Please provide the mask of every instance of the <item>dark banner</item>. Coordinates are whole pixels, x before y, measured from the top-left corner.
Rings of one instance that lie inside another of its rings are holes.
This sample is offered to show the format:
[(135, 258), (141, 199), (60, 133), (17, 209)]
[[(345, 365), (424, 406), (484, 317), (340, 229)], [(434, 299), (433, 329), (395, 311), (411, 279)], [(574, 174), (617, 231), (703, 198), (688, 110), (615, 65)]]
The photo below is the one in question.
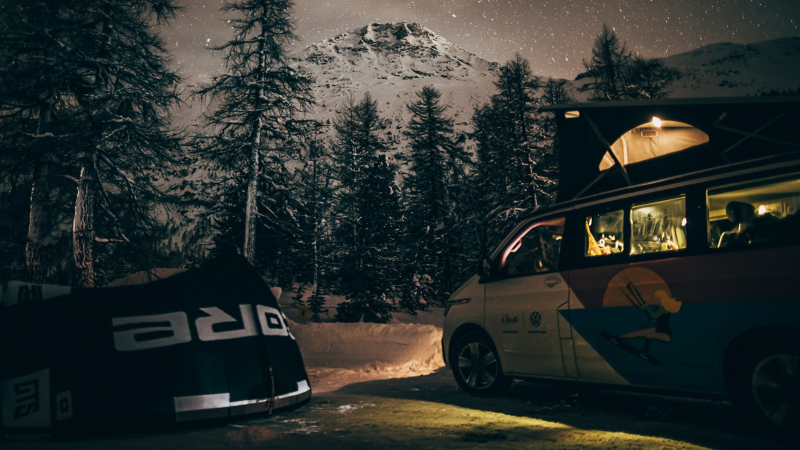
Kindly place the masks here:
[(311, 392), (300, 351), (269, 287), (243, 257), (234, 254), (213, 260), (196, 270), (191, 270), (149, 284), (99, 289), (73, 289), (70, 294), (47, 298), (47, 287), (10, 283), (3, 295), (5, 307), (0, 307), (0, 396), (3, 428), (51, 428), (55, 431), (114, 429), (144, 422), (164, 423), (262, 413), (307, 401)]

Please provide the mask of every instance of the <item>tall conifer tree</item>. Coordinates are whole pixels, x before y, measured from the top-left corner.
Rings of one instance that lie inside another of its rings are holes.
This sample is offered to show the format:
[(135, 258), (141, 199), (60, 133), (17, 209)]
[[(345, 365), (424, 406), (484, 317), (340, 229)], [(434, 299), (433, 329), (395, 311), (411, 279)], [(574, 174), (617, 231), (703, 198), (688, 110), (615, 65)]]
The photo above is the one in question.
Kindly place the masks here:
[(385, 153), (389, 149), (380, 131), (386, 127), (386, 120), (379, 116), (376, 103), (368, 93), (360, 103), (350, 98), (334, 124), (336, 134), (332, 144), (335, 178), (338, 183), (335, 195), (335, 221), (334, 225), (338, 290), (348, 299), (337, 307), (337, 320), (346, 321), (388, 322), (391, 318), (392, 296), (398, 275), (399, 253), (397, 239), (400, 233), (401, 213), (399, 205), (399, 192), (394, 182), (395, 168), (388, 162)]
[(477, 108), (473, 120), (475, 130), (473, 137), (477, 146), (478, 166), (476, 183), (480, 188), (481, 203), (478, 207), (484, 217), (484, 243), (480, 246), (487, 251), (489, 242), (494, 242), (512, 226), (518, 218), (552, 202), (552, 192), (555, 181), (544, 175), (543, 160), (546, 156), (546, 140), (539, 110), (541, 104), (540, 91), (543, 82), (532, 73), (528, 62), (519, 55), (502, 66), (495, 85), (498, 91), (487, 104)]
[(177, 9), (172, 0), (155, 0), (135, 2), (111, 2), (100, 0), (67, 0), (35, 2), (8, 1), (2, 8), (3, 41), (11, 47), (0, 53), (13, 59), (10, 69), (2, 73), (4, 87), (29, 88), (23, 95), (38, 95), (38, 101), (30, 102), (15, 94), (4, 106), (10, 114), (1, 114), (4, 119), (36, 118), (35, 126), (29, 119), (24, 127), (33, 131), (27, 142), (15, 141), (15, 148), (37, 149), (23, 162), (30, 164), (33, 183), (29, 234), (33, 237), (28, 248), (29, 280), (42, 280), (41, 253), (42, 237), (49, 225), (42, 220), (47, 198), (54, 198), (52, 180), (70, 180), (77, 184), (72, 223), (72, 247), (76, 284), (85, 287), (94, 286), (97, 273), (95, 266), (101, 256), (94, 251), (98, 242), (106, 256), (117, 246), (145, 240), (158, 224), (153, 214), (153, 201), (161, 195), (153, 179), (175, 160), (173, 154), (178, 142), (169, 130), (169, 110), (177, 101), (177, 75), (168, 68), (168, 56), (154, 27), (157, 23), (171, 19)]
[(454, 206), (456, 194), (454, 184), (458, 178), (458, 166), (469, 160), (468, 154), (458, 145), (451, 118), (444, 116), (448, 106), (440, 104), (441, 94), (431, 86), (426, 86), (416, 93), (415, 102), (406, 106), (413, 113), (406, 134), (410, 141), (411, 151), (407, 157), (410, 163), (409, 173), (405, 180), (409, 257), (412, 270), (407, 281), (413, 288), (403, 297), (402, 306), (411, 311), (425, 307), (425, 302), (443, 303), (452, 292), (457, 270), (454, 252), (456, 247)]
[(587, 83), (580, 88), (581, 92), (591, 91), (590, 101), (605, 101), (629, 99), (658, 99), (667, 97), (670, 93), (669, 87), (673, 81), (681, 77), (681, 73), (676, 69), (667, 67), (659, 59), (649, 59), (634, 55), (628, 50), (625, 42), (620, 43), (614, 30), (604, 24), (601, 33), (596, 37), (592, 51), (592, 57), (590, 61), (583, 61), (585, 71), (583, 77), (591, 77), (593, 81)]
[[(285, 166), (291, 158), (290, 138), (302, 131), (303, 127), (298, 125), (298, 114), (307, 110), (313, 103), (311, 88), (312, 81), (288, 65), (287, 46), (296, 39), (291, 15), (293, 0), (244, 0), (224, 6), (223, 12), (232, 14), (231, 25), (236, 32), (233, 39), (215, 50), (224, 52), (227, 73), (214, 78), (213, 83), (197, 92), (200, 96), (210, 98), (216, 108), (207, 118), (207, 125), (216, 134), (198, 137), (202, 149), (201, 154), (219, 167), (226, 184), (239, 187), (246, 192), (242, 214), (243, 240), (240, 245), (244, 256), (252, 263), (256, 262), (257, 230), (259, 221), (276, 235), (297, 227), (291, 214), (276, 197), (287, 191), (291, 180)], [(236, 185), (236, 180), (244, 178), (246, 185)], [(271, 255), (270, 259), (280, 259), (279, 252)], [(260, 192), (267, 193), (262, 201)]]

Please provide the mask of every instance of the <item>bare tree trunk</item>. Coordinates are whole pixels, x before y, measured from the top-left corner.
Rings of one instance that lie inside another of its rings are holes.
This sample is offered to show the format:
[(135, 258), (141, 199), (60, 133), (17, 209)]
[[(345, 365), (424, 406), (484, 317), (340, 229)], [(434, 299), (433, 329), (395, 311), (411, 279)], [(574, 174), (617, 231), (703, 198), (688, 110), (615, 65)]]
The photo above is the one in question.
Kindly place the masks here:
[(313, 235), (313, 284), (318, 291), (318, 277), (319, 265), (318, 258), (319, 224), (319, 220), (317, 215), (318, 211), (318, 197), (317, 170), (319, 162), (315, 154), (313, 161), (312, 176), (312, 198), (313, 206), (311, 216), (314, 220)]
[(243, 252), (246, 259), (253, 265), (255, 261), (256, 218), (258, 189), (259, 156), (260, 132), (261, 119), (258, 120), (259, 128), (254, 134), (254, 140), (251, 151), (250, 172), (250, 179), (248, 185), (245, 215), (245, 236)]
[(94, 190), (92, 185), (95, 181), (93, 162), (87, 162), (82, 169), (78, 187), (73, 226), (73, 255), (77, 276), (77, 284), (81, 287), (94, 287), (95, 283), (93, 248), (95, 233), (93, 228), (94, 220)]
[(49, 167), (45, 164), (39, 164), (34, 168), (33, 185), (31, 191), (29, 215), (28, 240), (26, 247), (26, 281), (33, 283), (44, 283), (47, 271), (45, 254), (50, 230), (47, 218), (47, 205), (49, 198), (46, 179), (48, 175)]
[[(34, 169), (30, 201), (28, 235), (28, 242), (26, 246), (26, 281), (34, 283), (44, 283), (47, 271), (45, 253), (51, 230), (47, 218), (47, 209), (49, 198), (49, 192), (47, 186), (47, 178), (49, 174), (49, 166), (45, 163), (38, 163)], [(40, 135), (50, 131), (51, 120), (52, 100), (50, 99), (42, 103), (39, 112), (39, 120), (38, 131)]]
[[(261, 142), (261, 136), (263, 124), (263, 119), (260, 113), (259, 117), (252, 135), (252, 139), (250, 161), (250, 178), (248, 186), (245, 215), (245, 236), (243, 249), (243, 253), (245, 257), (251, 264), (255, 264), (256, 219), (258, 190), (258, 178), (260, 169), (259, 158), (259, 153)], [(261, 108), (264, 94), (263, 85), (265, 81), (267, 52), (266, 43), (266, 30), (262, 27), (259, 45), (259, 84), (256, 94), (255, 102), (257, 109)]]

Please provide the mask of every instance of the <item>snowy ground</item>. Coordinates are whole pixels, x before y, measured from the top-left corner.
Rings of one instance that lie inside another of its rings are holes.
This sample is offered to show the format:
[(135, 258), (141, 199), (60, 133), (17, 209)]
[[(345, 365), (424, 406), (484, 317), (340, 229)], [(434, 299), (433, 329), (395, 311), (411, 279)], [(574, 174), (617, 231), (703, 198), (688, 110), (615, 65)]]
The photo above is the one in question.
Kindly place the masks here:
[[(294, 293), (288, 292), (281, 295), (279, 302), (286, 315), (293, 321), (291, 328), (300, 346), (314, 392), (319, 393), (335, 390), (345, 385), (358, 382), (429, 375), (444, 366), (441, 348), (443, 313), (442, 308), (433, 308), (429, 311), (421, 311), (414, 315), (403, 312), (395, 312), (391, 324), (356, 323), (356, 324), (333, 323), (336, 305), (345, 299), (335, 296), (326, 296), (326, 303), (329, 313), (321, 315), (323, 323), (304, 322), (297, 318), (298, 309), (292, 306)], [(312, 289), (307, 289), (306, 297), (311, 295)]]
[[(727, 403), (675, 398), (584, 388), (561, 384), (516, 382), (505, 397), (494, 399), (471, 398), (458, 388), (450, 371), (443, 367), (440, 348), (442, 313), (441, 308), (415, 316), (399, 313), (390, 324), (293, 323), (292, 328), (304, 354), (314, 393), (309, 404), (294, 411), (264, 418), (253, 418), (233, 424), (206, 426), (181, 431), (56, 442), (41, 436), (8, 436), (0, 446), (3, 450), (32, 449), (212, 449), (220, 448), (271, 449), (515, 449), (783, 449), (791, 448), (758, 436), (741, 423)], [(297, 310), (287, 306), (284, 310), (290, 318), (297, 319)], [(283, 294), (281, 303), (288, 306), (292, 298)]]

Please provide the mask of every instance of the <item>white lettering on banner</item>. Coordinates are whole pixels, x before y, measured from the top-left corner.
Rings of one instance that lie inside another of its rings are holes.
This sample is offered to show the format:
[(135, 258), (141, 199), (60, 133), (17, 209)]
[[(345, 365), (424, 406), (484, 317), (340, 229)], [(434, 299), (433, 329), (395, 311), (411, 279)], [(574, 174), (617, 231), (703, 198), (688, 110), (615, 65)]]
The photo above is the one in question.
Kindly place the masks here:
[[(192, 339), (187, 316), (185, 312), (177, 312), (166, 314), (113, 318), (111, 324), (115, 327), (138, 324), (158, 324), (158, 326), (151, 326), (114, 332), (114, 338), (115, 348), (119, 351), (134, 351), (180, 344), (190, 342)], [(147, 340), (145, 334), (154, 333), (161, 333), (170, 332), (170, 336), (154, 338)], [(169, 325), (164, 326), (165, 322)]]
[[(118, 351), (135, 351), (168, 346), (191, 342), (192, 338), (187, 315), (184, 311), (166, 314), (113, 318), (112, 323), (114, 327), (137, 325), (142, 326), (113, 332), (115, 347)], [(258, 335), (252, 305), (243, 304), (239, 306), (241, 316), (242, 328), (228, 331), (213, 331), (214, 325), (239, 321), (217, 307), (199, 308), (209, 316), (196, 318), (195, 325), (200, 341), (227, 340)], [(262, 336), (287, 336), (295, 340), (288, 326), (288, 318), (276, 308), (260, 305), (255, 305)], [(163, 336), (164, 332), (170, 332), (170, 337), (157, 336), (147, 340), (146, 334), (157, 333)]]
[(204, 308), (199, 309), (210, 316), (196, 319), (195, 324), (200, 340), (205, 341), (225, 340), (251, 336), (254, 336), (258, 334), (253, 316), (251, 304), (244, 304), (239, 306), (244, 328), (235, 330), (216, 332), (212, 329), (214, 324), (236, 322), (238, 320), (216, 307)]
[(0, 409), (4, 428), (40, 428), (49, 427), (51, 423), (50, 410), (49, 368), (0, 383)]
[(288, 324), (288, 319), (284, 313), (281, 313), (284, 320), (284, 324), (286, 328), (288, 336), (293, 340), (296, 340), (292, 333)]
[(60, 296), (71, 294), (71, 287), (67, 286), (36, 284), (26, 283), (19, 281), (10, 281), (1, 286), (2, 290), (0, 297), (0, 306), (11, 306), (21, 302), (38, 301)]
[(56, 406), (56, 420), (59, 421), (71, 419), (73, 415), (72, 406), (72, 400), (71, 391), (66, 391), (57, 394), (56, 399), (55, 408)]
[(261, 305), (257, 305), (256, 308), (260, 323), (262, 332), (265, 335), (287, 336), (288, 334), (282, 322), (280, 313), (277, 309)]

